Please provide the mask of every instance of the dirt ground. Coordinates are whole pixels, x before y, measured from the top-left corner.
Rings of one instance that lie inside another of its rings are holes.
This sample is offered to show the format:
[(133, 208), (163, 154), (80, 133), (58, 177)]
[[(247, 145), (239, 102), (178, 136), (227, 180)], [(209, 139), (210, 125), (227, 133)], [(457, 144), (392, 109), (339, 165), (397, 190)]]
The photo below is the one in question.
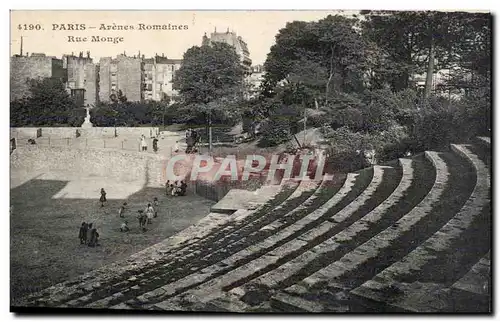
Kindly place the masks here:
[[(181, 197), (166, 197), (163, 189), (146, 187), (124, 199), (109, 200), (102, 209), (97, 197), (93, 199), (81, 199), (53, 198), (69, 183), (65, 181), (33, 179), (11, 190), (11, 202), (12, 212), (10, 216), (11, 254), (10, 258), (11, 282), (11, 298), (17, 298), (42, 289), (110, 263), (127, 257), (172, 235), (195, 223), (208, 214), (211, 206), (214, 202), (191, 194)], [(82, 221), (91, 221), (96, 223), (100, 235), (99, 242), (100, 246), (93, 248), (80, 244), (78, 234)], [(145, 233), (140, 230), (136, 217), (138, 209), (143, 209), (156, 196), (159, 200), (158, 215)], [(120, 232), (119, 227), (123, 220), (118, 215), (119, 206), (125, 201), (129, 204), (125, 217), (132, 231), (125, 233)]]

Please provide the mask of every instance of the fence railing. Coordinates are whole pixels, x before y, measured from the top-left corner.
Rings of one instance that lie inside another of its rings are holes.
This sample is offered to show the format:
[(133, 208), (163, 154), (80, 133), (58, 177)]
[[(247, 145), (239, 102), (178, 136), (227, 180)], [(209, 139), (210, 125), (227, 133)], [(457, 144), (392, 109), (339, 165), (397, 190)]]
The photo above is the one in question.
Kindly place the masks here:
[[(24, 145), (35, 144), (41, 146), (59, 147), (80, 148), (100, 148), (120, 150), (128, 151), (141, 152), (142, 150), (140, 141), (129, 140), (125, 140), (117, 138), (101, 139), (103, 138), (62, 138), (40, 137), (36, 139), (16, 139), (18, 145)], [(151, 139), (146, 139), (148, 146), (145, 152), (150, 153), (154, 153)], [(168, 149), (168, 153), (171, 154), (171, 149)]]

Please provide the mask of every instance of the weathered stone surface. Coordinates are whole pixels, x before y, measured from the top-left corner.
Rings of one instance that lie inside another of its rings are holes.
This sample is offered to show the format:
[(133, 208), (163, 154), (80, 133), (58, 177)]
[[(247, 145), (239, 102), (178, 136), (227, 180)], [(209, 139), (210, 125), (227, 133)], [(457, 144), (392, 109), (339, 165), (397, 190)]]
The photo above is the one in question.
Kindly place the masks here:
[(473, 266), (469, 272), (452, 286), (454, 288), (459, 289), (476, 294), (481, 295), (489, 296), (491, 291), (491, 269), (490, 264), (489, 254), (484, 257), (477, 263)]
[(288, 294), (279, 292), (270, 299), (271, 306), (276, 308), (284, 312), (322, 312), (324, 309), (322, 305), (318, 303), (306, 300), (305, 299)]

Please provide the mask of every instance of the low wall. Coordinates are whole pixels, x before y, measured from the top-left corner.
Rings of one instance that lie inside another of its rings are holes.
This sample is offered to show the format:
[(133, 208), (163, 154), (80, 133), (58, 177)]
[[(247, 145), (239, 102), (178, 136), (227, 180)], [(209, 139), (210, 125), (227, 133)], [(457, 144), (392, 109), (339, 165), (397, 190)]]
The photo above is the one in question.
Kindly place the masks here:
[[(72, 127), (21, 127), (16, 128), (10, 128), (10, 133), (11, 137), (20, 138), (36, 138), (39, 136), (47, 138), (49, 137), (54, 138), (73, 138), (77, 137), (77, 130), (82, 137), (91, 137), (108, 138), (115, 137), (115, 129), (118, 136), (136, 137), (140, 138), (142, 134), (148, 138), (159, 134), (159, 127), (94, 127), (90, 128)], [(40, 133), (36, 134), (38, 130)]]
[(82, 128), (80, 131), (82, 137), (115, 137), (115, 129), (118, 137), (123, 136), (134, 136), (138, 138), (142, 135), (146, 136), (148, 138), (155, 136), (159, 134), (159, 127), (97, 127), (93, 127), (91, 128)]
[(69, 149), (65, 147), (43, 147), (36, 145), (19, 146), (14, 154), (12, 154), (10, 160), (11, 171), (23, 171), (44, 172), (57, 171), (65, 173), (71, 173), (76, 176), (99, 176), (109, 178), (115, 178), (125, 181), (131, 181), (146, 178), (146, 182), (159, 183), (161, 178), (163, 162), (157, 155), (135, 152), (100, 149)]
[(42, 137), (47, 137), (68, 138), (72, 138), (76, 137), (76, 130), (80, 128), (74, 127), (41, 127), (42, 135)]
[(37, 127), (22, 127), (12, 128), (11, 126), (10, 131), (10, 137), (13, 138), (37, 138), (38, 136), (37, 131), (38, 133), (39, 128)]

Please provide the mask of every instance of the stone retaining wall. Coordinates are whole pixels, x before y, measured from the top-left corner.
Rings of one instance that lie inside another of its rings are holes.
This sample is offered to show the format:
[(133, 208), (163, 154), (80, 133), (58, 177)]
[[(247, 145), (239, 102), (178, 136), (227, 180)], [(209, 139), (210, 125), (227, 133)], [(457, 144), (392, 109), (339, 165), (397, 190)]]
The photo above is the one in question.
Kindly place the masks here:
[(73, 173), (77, 176), (97, 176), (117, 178), (124, 181), (136, 180), (146, 176), (146, 182), (160, 184), (161, 179), (163, 162), (158, 155), (106, 149), (69, 149), (65, 147), (43, 147), (36, 145), (27, 145), (17, 147), (18, 153), (11, 155), (10, 165), (12, 171), (21, 171), (25, 170), (34, 171), (60, 171), (66, 173)]

